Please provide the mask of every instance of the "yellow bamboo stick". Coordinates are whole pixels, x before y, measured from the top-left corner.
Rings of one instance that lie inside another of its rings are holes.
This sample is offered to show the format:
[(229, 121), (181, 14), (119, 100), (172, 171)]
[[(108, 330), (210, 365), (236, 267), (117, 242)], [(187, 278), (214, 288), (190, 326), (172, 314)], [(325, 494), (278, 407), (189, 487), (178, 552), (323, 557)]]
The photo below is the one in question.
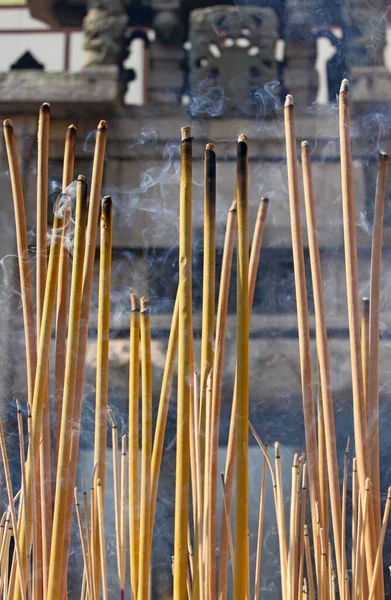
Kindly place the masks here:
[(67, 500), (71, 454), (72, 432), (72, 421), (76, 380), (77, 358), (79, 337), (82, 285), (82, 267), (84, 258), (85, 240), (85, 228), (87, 208), (87, 179), (79, 174), (77, 188), (74, 254), (72, 277), (67, 350), (61, 425), (54, 511), (53, 516), (52, 543), (48, 587), (48, 599), (53, 600), (61, 597), (61, 588), (62, 566), (66, 525)]
[[(342, 568), (342, 559), (340, 554), (341, 542), (341, 502), (338, 471), (338, 459), (337, 454), (330, 364), (326, 321), (319, 246), (314, 194), (310, 150), (308, 142), (303, 142), (301, 151), (303, 174), (304, 194), (312, 279), (315, 309), (316, 340), (320, 380), (325, 448), (326, 452), (332, 522), (335, 545), (338, 581), (341, 586), (344, 579)], [(324, 519), (324, 528), (326, 533), (327, 524)], [(324, 493), (324, 484), (320, 491)]]
[[(363, 375), (360, 344), (360, 323), (358, 289), (358, 276), (355, 205), (353, 175), (353, 164), (350, 134), (350, 108), (349, 85), (347, 80), (342, 81), (339, 97), (339, 120), (340, 142), (342, 198), (344, 238), (347, 293), (351, 363), (355, 446), (357, 461), (357, 470), (361, 497), (365, 496), (365, 480), (370, 472), (364, 393)], [(375, 534), (373, 504), (370, 499), (368, 510), (368, 525), (365, 529), (365, 552), (368, 571), (372, 572), (374, 559), (376, 538)]]
[(140, 518), (140, 539), (138, 600), (149, 600), (149, 585), (151, 542), (150, 492), (151, 488), (152, 430), (152, 367), (150, 321), (150, 311), (147, 298), (141, 298), (140, 305), (141, 358), (142, 382), (142, 440), (141, 473)]
[(306, 562), (307, 573), (309, 589), (310, 594), (310, 598), (315, 598), (315, 591), (313, 571), (310, 545), (308, 527), (307, 525), (304, 525), (304, 542)]
[[(47, 234), (48, 212), (48, 172), (49, 148), (50, 105), (44, 102), (40, 107), (37, 140), (37, 213), (36, 248), (37, 252), (36, 269), (36, 306), (37, 344), (39, 344), (40, 327), (44, 300), (47, 270)], [(42, 553), (42, 576), (43, 598), (47, 598), (47, 582), (49, 567), (52, 520), (51, 436), (50, 429), (50, 402), (49, 387), (45, 392), (46, 396), (43, 417), (42, 435), (40, 445), (40, 497)]]
[(299, 554), (299, 563), (298, 586), (298, 597), (300, 600), (300, 594), (303, 586), (304, 564), (304, 557), (305, 553), (304, 544), (304, 528), (306, 517), (306, 511), (307, 489), (306, 487), (307, 483), (307, 464), (304, 462), (302, 472), (301, 495), (300, 517), (299, 532), (300, 539)]
[(90, 598), (92, 598), (92, 575), (91, 575), (89, 558), (87, 553), (87, 549), (86, 536), (85, 536), (81, 512), (77, 489), (76, 487), (74, 492), (75, 498), (75, 510), (77, 518), (80, 537), (84, 567), (85, 578), (86, 580), (87, 592)]
[[(21, 487), (22, 495), (20, 507), (24, 504), (24, 509), (22, 512), (19, 508), (19, 514), (25, 520), (23, 525), (26, 531), (28, 530), (27, 515), (29, 510), (26, 506), (26, 492), (27, 488), (26, 484), (25, 453), (25, 448), (23, 426), (22, 412), (20, 408), (20, 404), (18, 400), (16, 400), (18, 429), (19, 447), (19, 453), (21, 469)], [(27, 571), (28, 594), (31, 598), (31, 578), (30, 576), (31, 572), (28, 565)], [(25, 560), (27, 565), (28, 564), (30, 555), (29, 544), (27, 544), (25, 549), (26, 553)], [(1, 564), (1, 557), (0, 559), (0, 566)]]
[(37, 354), (35, 336), (33, 299), (28, 249), (28, 245), (22, 181), (14, 132), (11, 120), (8, 119), (3, 122), (3, 129), (8, 160), (13, 198), (15, 218), (17, 250), (22, 301), (24, 327), (27, 374), (28, 396), (28, 402), (32, 405), (33, 400), (35, 376), (37, 361)]
[(73, 180), (76, 134), (76, 129), (75, 125), (70, 125), (66, 132), (64, 153), (62, 187), (62, 193), (67, 195), (68, 201), (68, 206), (64, 213), (64, 235), (61, 249), (58, 287), (57, 294), (56, 327), (55, 375), (54, 388), (53, 433), (54, 459), (54, 469), (57, 470), (57, 463), (61, 416), (61, 408), (63, 393), (65, 371), (68, 300), (69, 262), (70, 257), (68, 241), (71, 213), (71, 190), (66, 190)]
[[(354, 456), (352, 463), (352, 527), (351, 534), (352, 550), (351, 561), (352, 575), (352, 579), (354, 582), (355, 572), (356, 558), (357, 546), (356, 548), (357, 542), (358, 514), (358, 498), (357, 475), (356, 459)], [(354, 595), (352, 592), (352, 596), (354, 600)]]
[(114, 415), (111, 409), (108, 409), (108, 415), (111, 423), (112, 431), (112, 453), (113, 475), (114, 501), (115, 530), (117, 562), (117, 568), (119, 580), (121, 580), (122, 571), (121, 554), (121, 543), (120, 520), (120, 487), (119, 464), (118, 437), (118, 429)]
[[(65, 575), (67, 571), (72, 525), (72, 517), (74, 497), (73, 492), (76, 482), (78, 458), (84, 379), (84, 374), (87, 344), (88, 325), (91, 302), (92, 286), (94, 270), (98, 220), (100, 208), (104, 161), (108, 126), (107, 122), (102, 120), (99, 124), (97, 130), (93, 163), (86, 233), (86, 245), (83, 269), (83, 281), (82, 304), (80, 322), (79, 347), (74, 404), (72, 439), (72, 455), (70, 465), (70, 469), (66, 520), (66, 531), (65, 535), (63, 569), (62, 582), (66, 581)], [(63, 589), (62, 596), (67, 592)]]
[(120, 530), (121, 552), (121, 574), (120, 578), (121, 596), (121, 600), (124, 600), (125, 596), (126, 566), (127, 531), (126, 526), (127, 526), (126, 513), (126, 495), (127, 473), (127, 436), (123, 434), (122, 439), (121, 466), (120, 499)]
[(249, 247), (248, 180), (248, 157), (247, 138), (242, 134), (238, 137), (237, 155), (236, 193), (238, 218), (237, 293), (237, 395), (236, 420), (236, 485), (235, 506), (234, 581), (233, 600), (243, 600), (246, 596), (249, 564), (248, 547), (248, 430), (249, 404), (249, 259), (248, 251)]
[[(377, 180), (372, 239), (372, 245), (370, 275), (369, 331), (368, 371), (366, 397), (367, 406), (368, 440), (374, 507), (374, 513), (377, 539), (380, 535), (381, 525), (380, 484), (380, 461), (379, 440), (379, 340), (380, 318), (380, 287), (384, 213), (388, 163), (388, 155), (382, 151), (380, 157)], [(384, 595), (383, 578), (379, 578), (379, 594)], [(380, 570), (382, 573), (382, 555), (380, 555)]]
[[(111, 198), (107, 196), (102, 199), (102, 205), (100, 221), (100, 258), (99, 281), (98, 316), (97, 347), (96, 392), (95, 425), (94, 456), (94, 463), (96, 467), (96, 477), (100, 482), (103, 506), (104, 509), (104, 496), (106, 477), (107, 414), (108, 402), (109, 345), (110, 323), (110, 300), (111, 280), (113, 209)], [(100, 530), (98, 527), (98, 535), (95, 541), (94, 553), (98, 554), (99, 547), (102, 543), (100, 536)], [(96, 589), (99, 590), (99, 570), (96, 574)]]
[(263, 537), (263, 530), (265, 510), (266, 488), (266, 481), (267, 471), (266, 473), (267, 461), (264, 455), (261, 485), (258, 519), (257, 547), (256, 554), (255, 582), (254, 585), (254, 600), (259, 600), (260, 581), (261, 571), (262, 543)]
[(296, 600), (298, 567), (298, 547), (297, 524), (298, 488), (298, 472), (299, 468), (298, 461), (298, 456), (296, 453), (294, 456), (292, 468), (291, 491), (290, 513), (289, 536), (289, 545), (287, 571), (287, 596), (288, 600)]
[(192, 270), (191, 266), (192, 256), (192, 146), (191, 131), (189, 127), (182, 128), (180, 191), (180, 218), (179, 281), (178, 381), (177, 422), (176, 493), (175, 498), (174, 575), (174, 600), (183, 600), (186, 594), (187, 576), (187, 536), (188, 514), (189, 476), (189, 424), (193, 366), (192, 361)]
[[(252, 242), (249, 266), (249, 307), (251, 312), (259, 263), (268, 204), (267, 198), (262, 198), (259, 207)], [(235, 373), (235, 380), (229, 433), (227, 451), (225, 473), (226, 505), (228, 521), (231, 513), (232, 496), (236, 452), (235, 447), (236, 425), (235, 419), (237, 402), (237, 376)], [(227, 595), (228, 542), (226, 525), (227, 519), (222, 517), (220, 536), (220, 554), (219, 577), (219, 590), (218, 594), (219, 600), (225, 600)], [(220, 384), (220, 396), (221, 394), (221, 382)], [(218, 351), (216, 347), (216, 355)]]
[(368, 369), (369, 355), (369, 311), (370, 303), (369, 298), (365, 297), (362, 299), (361, 322), (361, 351), (363, 374), (364, 400), (365, 410), (365, 414), (368, 415), (367, 404), (367, 399), (368, 377), (369, 373)]
[(158, 488), (162, 458), (164, 441), (171, 390), (178, 345), (178, 324), (179, 302), (179, 296), (177, 293), (173, 314), (168, 343), (165, 363), (160, 393), (159, 404), (154, 436), (153, 447), (151, 471), (151, 531), (152, 533), (154, 523)]
[[(346, 501), (347, 503), (347, 491), (348, 469), (349, 454), (350, 438), (348, 437), (347, 443), (345, 451), (344, 462), (343, 481), (342, 504), (342, 525), (341, 540), (342, 572), (346, 574), (347, 568), (346, 555), (345, 551), (346, 545), (346, 530), (347, 508)], [(346, 600), (346, 596), (347, 592), (345, 584), (343, 590), (342, 599)]]
[(387, 529), (388, 521), (391, 508), (391, 487), (388, 488), (388, 493), (384, 512), (383, 519), (377, 550), (374, 568), (370, 587), (369, 600), (374, 600), (375, 597), (376, 587), (377, 584), (382, 577), (381, 564), (382, 564), (381, 557), (383, 549), (384, 541)]
[[(216, 161), (215, 144), (208, 143), (204, 155), (204, 240), (203, 273), (202, 314), (201, 364), (200, 373), (200, 420), (199, 424), (200, 440), (201, 464), (205, 465), (206, 410), (206, 393), (207, 379), (213, 364), (214, 349), (215, 292), (216, 250)], [(204, 468), (201, 472), (201, 480), (202, 502), (204, 494)]]
[(277, 504), (277, 509), (276, 513), (279, 542), (280, 566), (281, 574), (282, 600), (288, 600), (287, 590), (288, 576), (287, 564), (288, 560), (288, 551), (286, 535), (286, 524), (283, 489), (282, 476), (282, 471), (280, 451), (280, 446), (277, 441), (275, 444), (275, 464), (276, 482)]
[[(297, 158), (296, 143), (296, 132), (293, 97), (288, 95), (285, 102), (284, 115), (287, 158), (289, 196), (292, 242), (298, 325), (301, 381), (306, 444), (311, 513), (313, 530), (315, 531), (315, 525), (314, 502), (320, 500), (320, 493), (315, 411), (312, 381), (312, 365), (311, 360), (307, 294), (300, 208), (300, 199)], [(318, 563), (315, 562), (316, 571), (318, 574)]]
[(215, 567), (215, 560), (212, 560), (212, 549), (209, 537), (209, 525), (210, 515), (208, 502), (209, 500), (209, 489), (211, 485), (210, 476), (211, 444), (210, 432), (211, 424), (211, 403), (213, 374), (211, 370), (208, 376), (207, 382), (205, 404), (206, 402), (205, 435), (205, 464), (204, 469), (205, 473), (204, 486), (204, 501), (202, 506), (203, 510), (203, 539), (202, 543), (204, 570), (203, 581), (205, 590), (204, 594), (206, 598), (215, 597), (215, 591), (216, 573), (212, 576), (211, 570)]
[(98, 478), (96, 487), (97, 495), (97, 505), (98, 527), (99, 549), (100, 563), (100, 567), (99, 571), (102, 579), (102, 592), (103, 600), (108, 600), (108, 592), (107, 569), (105, 537), (104, 516), (104, 502), (102, 482)]
[(140, 343), (140, 322), (139, 303), (137, 298), (132, 291), (131, 293), (130, 344), (129, 389), (129, 526), (130, 548), (130, 575), (132, 598), (137, 599), (138, 589), (139, 561), (139, 486), (138, 482), (139, 474), (139, 435), (138, 431), (139, 415), (139, 387), (140, 351), (139, 347)]
[[(210, 478), (211, 482), (209, 502), (210, 512), (210, 534), (212, 548), (216, 539), (217, 519), (216, 513), (217, 499), (217, 488), (218, 456), (221, 399), (225, 348), (226, 326), (234, 244), (237, 219), (236, 199), (229, 209), (224, 242), (216, 323), (215, 349), (213, 368), (212, 410), (211, 415), (211, 471)], [(219, 566), (218, 597), (226, 596), (228, 561), (228, 538), (227, 521), (222, 514), (220, 534), (220, 556)]]

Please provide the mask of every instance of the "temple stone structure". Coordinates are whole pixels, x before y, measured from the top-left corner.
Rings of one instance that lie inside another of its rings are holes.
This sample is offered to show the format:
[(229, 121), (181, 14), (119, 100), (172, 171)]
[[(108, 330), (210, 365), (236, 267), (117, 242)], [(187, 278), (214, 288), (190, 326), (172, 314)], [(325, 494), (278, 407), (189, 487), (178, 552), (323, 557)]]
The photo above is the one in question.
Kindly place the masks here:
[[(339, 3), (308, 0), (265, 1), (226, 6), (175, 0), (150, 0), (137, 14), (132, 2), (92, 0), (87, 7), (85, 1), (28, 0), (32, 15), (48, 23), (64, 27), (83, 27), (85, 32), (86, 68), (78, 73), (51, 73), (25, 70), (0, 73), (0, 106), (3, 117), (11, 117), (18, 137), (32, 262), (35, 256), (36, 133), (39, 104), (45, 100), (51, 102), (50, 161), (50, 201), (52, 205), (60, 189), (65, 131), (72, 121), (77, 127), (75, 178), (79, 172), (91, 177), (95, 125), (104, 117), (109, 123), (103, 191), (114, 199), (114, 234), (110, 363), (110, 401), (125, 432), (126, 423), (129, 347), (129, 287), (150, 298), (152, 317), (155, 409), (177, 284), (180, 127), (191, 124), (194, 141), (194, 301), (195, 357), (200, 355), (202, 259), (202, 154), (208, 140), (217, 144), (217, 273), (220, 269), (226, 219), (235, 191), (235, 141), (241, 131), (249, 136), (250, 218), (254, 221), (261, 195), (270, 201), (251, 326), (251, 420), (263, 439), (278, 440), (288, 449), (302, 450), (303, 438), (297, 328), (281, 98), (288, 92), (295, 96), (298, 141), (307, 139), (311, 146), (329, 334), (337, 428), (343, 440), (351, 426), (349, 419), (351, 395), (339, 164), (338, 113), (334, 100), (337, 83), (346, 72), (351, 80), (352, 122), (360, 294), (368, 294), (371, 234), (378, 151), (391, 151), (390, 109), (391, 75), (384, 65), (385, 30), (382, 17), (386, 4), (345, 1), (343, 15), (338, 9)], [(4, 144), (0, 144), (0, 175), (3, 219), (0, 225), (0, 332), (2, 343), (0, 367), (1, 413), (7, 413), (11, 398), (26, 399), (26, 375), (23, 365), (24, 347), (10, 186)], [(153, 559), (154, 600), (170, 599), (170, 548), (172, 527), (173, 451), (175, 440), (175, 389), (169, 417), (163, 473), (165, 501), (159, 506), (160, 535), (157, 554)], [(391, 384), (387, 375), (391, 357), (391, 282), (387, 274), (391, 267), (391, 203), (388, 195), (385, 218), (381, 328), (381, 401), (391, 396)], [(87, 358), (84, 420), (83, 459), (89, 470), (96, 369), (97, 281), (95, 277)], [(124, 106), (121, 99), (129, 78), (122, 64), (135, 38), (143, 41), (147, 103), (142, 106)], [(227, 430), (235, 368), (235, 279), (233, 275), (229, 312), (222, 413), (223, 430)], [(307, 267), (311, 336), (315, 335), (310, 273)], [(329, 43), (331, 59), (319, 56), (319, 38)], [(320, 84), (324, 86), (325, 104), (316, 103)], [(261, 459), (253, 458), (252, 469), (257, 470)], [(391, 426), (385, 413), (383, 427)]]

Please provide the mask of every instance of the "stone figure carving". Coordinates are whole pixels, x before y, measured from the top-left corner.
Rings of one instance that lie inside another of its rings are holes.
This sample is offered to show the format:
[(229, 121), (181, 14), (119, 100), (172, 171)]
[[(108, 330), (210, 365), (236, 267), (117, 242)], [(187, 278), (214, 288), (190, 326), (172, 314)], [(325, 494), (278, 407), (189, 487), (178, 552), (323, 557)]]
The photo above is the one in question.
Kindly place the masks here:
[(278, 37), (278, 17), (273, 9), (248, 6), (237, 7), (224, 5), (210, 7), (192, 11), (190, 15), (189, 32), (189, 75), (190, 109), (193, 114), (204, 113), (215, 116), (234, 111), (244, 115), (250, 116), (261, 110), (263, 115), (271, 113), (278, 102), (278, 72), (275, 57), (275, 48)]
[(84, 48), (87, 53), (87, 57), (86, 66), (101, 65), (118, 65), (123, 55), (125, 40), (125, 34), (128, 24), (128, 16), (126, 12), (124, 2), (120, 0), (94, 0), (83, 22), (84, 30)]

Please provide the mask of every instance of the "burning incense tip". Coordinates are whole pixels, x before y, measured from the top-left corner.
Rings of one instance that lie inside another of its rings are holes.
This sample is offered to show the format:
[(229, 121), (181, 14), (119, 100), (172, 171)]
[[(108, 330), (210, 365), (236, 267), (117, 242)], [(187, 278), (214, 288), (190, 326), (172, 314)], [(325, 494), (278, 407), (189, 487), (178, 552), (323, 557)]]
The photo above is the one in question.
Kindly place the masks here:
[(149, 308), (149, 303), (147, 298), (143, 297), (140, 300), (140, 310), (142, 313), (147, 312), (148, 312)]
[(137, 311), (139, 311), (139, 302), (137, 297), (131, 288), (130, 294), (131, 302), (131, 308), (132, 312)]
[(286, 97), (284, 107), (288, 107), (292, 106), (293, 108), (294, 104), (294, 99), (292, 95), (290, 94), (289, 93)]
[(238, 137), (238, 141), (239, 143), (242, 142), (247, 143), (248, 139), (246, 135), (244, 134), (240, 134)]
[(301, 148), (306, 149), (304, 148), (309, 148), (310, 146), (308, 141), (306, 140), (305, 140), (301, 142)]
[(103, 130), (101, 129), (107, 130), (108, 126), (108, 122), (105, 120), (101, 120), (98, 125), (98, 130)]
[(108, 209), (111, 205), (112, 204), (112, 200), (110, 196), (106, 196), (102, 198), (102, 209)]
[(214, 143), (207, 143), (206, 146), (206, 150), (208, 150), (215, 151), (216, 147)]
[(185, 141), (187, 139), (191, 138), (191, 127), (186, 126), (181, 128), (181, 141)]
[(275, 457), (276, 459), (280, 458), (280, 446), (279, 442), (275, 442), (274, 446), (275, 448)]
[(364, 314), (366, 315), (370, 314), (369, 313), (370, 302), (368, 297), (364, 297), (362, 300), (362, 309)]
[(269, 198), (267, 197), (263, 197), (262, 196), (261, 201), (265, 208), (268, 207), (269, 203)]
[(86, 177), (84, 175), (80, 174), (79, 174), (77, 178), (77, 181), (81, 181), (86, 184), (88, 183), (88, 181)]
[(388, 488), (387, 500), (391, 500), (391, 487)]
[(12, 128), (12, 120), (10, 119), (5, 119), (3, 122), (3, 127), (7, 127)]
[(40, 110), (44, 113), (49, 113), (50, 111), (50, 104), (47, 102), (45, 102), (41, 105)]
[(386, 161), (388, 161), (388, 153), (383, 151), (381, 151), (380, 154), (380, 159)]
[(343, 79), (341, 84), (340, 91), (341, 94), (348, 93), (349, 91), (349, 82), (347, 79)]
[(117, 426), (114, 414), (112, 410), (112, 409), (109, 408), (107, 412), (108, 412), (108, 416), (111, 423), (111, 425), (113, 428), (117, 428)]
[(75, 131), (76, 133), (77, 128), (75, 124), (70, 124), (67, 129), (69, 130), (67, 131)]

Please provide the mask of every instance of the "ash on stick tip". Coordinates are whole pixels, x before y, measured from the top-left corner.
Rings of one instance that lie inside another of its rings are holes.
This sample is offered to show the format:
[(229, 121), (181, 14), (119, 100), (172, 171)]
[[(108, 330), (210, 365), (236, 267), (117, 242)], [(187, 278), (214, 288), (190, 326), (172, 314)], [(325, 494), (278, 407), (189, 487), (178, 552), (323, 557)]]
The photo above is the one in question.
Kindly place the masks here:
[(243, 142), (247, 143), (248, 139), (246, 135), (244, 134), (240, 134), (238, 137), (238, 143)]
[(215, 151), (216, 147), (214, 143), (207, 143), (206, 146), (206, 150), (208, 150)]
[(77, 178), (77, 182), (78, 181), (82, 182), (86, 184), (88, 183), (87, 178), (87, 177), (81, 174), (79, 174)]
[(391, 500), (391, 487), (388, 488), (387, 500)]
[(45, 102), (41, 105), (40, 110), (44, 113), (50, 113), (50, 108), (51, 108), (49, 103), (47, 102)]
[(284, 105), (284, 107), (289, 107), (294, 106), (294, 99), (292, 95), (290, 94), (289, 93), (286, 97)]
[(131, 312), (139, 311), (139, 302), (138, 298), (134, 292), (132, 288), (130, 288), (131, 309), (133, 311)]
[(149, 303), (147, 298), (146, 297), (142, 297), (140, 300), (140, 312), (143, 313), (149, 312)]
[(75, 124), (70, 124), (68, 127), (68, 131), (71, 132), (76, 132), (77, 130), (77, 128)]
[(340, 93), (345, 93), (349, 92), (349, 82), (346, 78), (342, 80), (340, 89)]
[(102, 199), (102, 209), (109, 209), (112, 205), (112, 200), (110, 196), (104, 196)]
[(368, 297), (364, 297), (362, 300), (362, 308), (365, 315), (369, 314), (369, 311), (370, 301)]
[(98, 130), (107, 130), (108, 128), (108, 122), (105, 120), (101, 120), (98, 125)]
[(278, 441), (274, 443), (275, 453), (275, 457), (276, 459), (280, 458), (280, 445)]
[(232, 203), (230, 207), (229, 212), (236, 212), (237, 210), (237, 202), (236, 198), (235, 198)]
[(181, 128), (181, 141), (191, 138), (191, 127), (187, 126)]
[(301, 142), (301, 148), (304, 149), (308, 148), (308, 150), (310, 146), (308, 141), (306, 140), (305, 140)]
[(384, 151), (381, 151), (380, 154), (380, 159), (384, 161), (388, 161), (388, 153)]
[(269, 198), (267, 197), (262, 197), (261, 200), (261, 205), (262, 205), (266, 208), (268, 207), (269, 203)]
[(12, 128), (12, 120), (10, 119), (5, 119), (3, 122), (3, 127), (8, 127)]

